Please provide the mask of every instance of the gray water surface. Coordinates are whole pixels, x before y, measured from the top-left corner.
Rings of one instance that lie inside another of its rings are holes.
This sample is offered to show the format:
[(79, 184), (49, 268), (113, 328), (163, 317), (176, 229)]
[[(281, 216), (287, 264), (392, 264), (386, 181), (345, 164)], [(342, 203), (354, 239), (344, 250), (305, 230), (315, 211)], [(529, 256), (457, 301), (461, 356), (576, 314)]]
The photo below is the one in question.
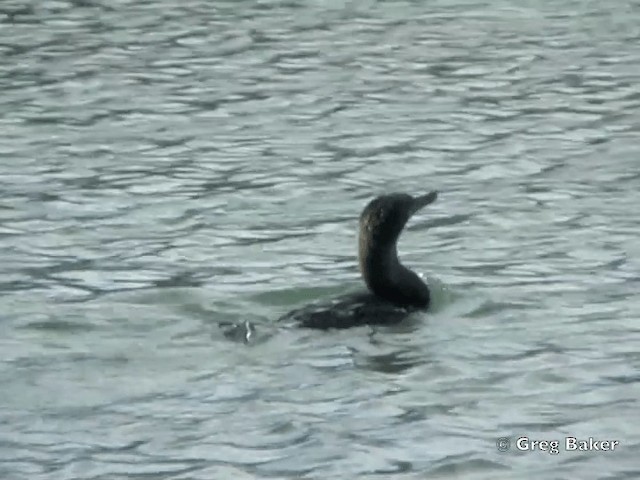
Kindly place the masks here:
[[(0, 459), (0, 479), (175, 479), (635, 479), (640, 478), (639, 342), (640, 218), (640, 8), (636, 1), (414, 1), (138, 1), (75, 0), (34, 2), (4, 1), (0, 7)], [(400, 243), (401, 259), (428, 279), (435, 296), (432, 310), (397, 327), (324, 332), (277, 328), (275, 320), (290, 309), (361, 286), (355, 259), (357, 215), (370, 198), (385, 191), (423, 192), (439, 189), (440, 199), (412, 220)], [(611, 452), (518, 452), (515, 441), (523, 435), (533, 440), (594, 439), (620, 442)], [(262, 336), (250, 346), (228, 340), (217, 326), (219, 321), (253, 322)], [(511, 440), (508, 452), (497, 451), (499, 437)]]

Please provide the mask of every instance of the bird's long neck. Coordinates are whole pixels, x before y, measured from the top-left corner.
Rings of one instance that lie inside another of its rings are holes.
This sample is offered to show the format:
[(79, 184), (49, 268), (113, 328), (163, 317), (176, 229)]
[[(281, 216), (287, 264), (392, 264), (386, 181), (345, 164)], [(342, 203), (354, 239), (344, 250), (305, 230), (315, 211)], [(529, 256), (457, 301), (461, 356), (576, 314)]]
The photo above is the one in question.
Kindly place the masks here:
[(401, 264), (397, 254), (397, 249), (395, 243), (385, 248), (368, 246), (360, 249), (359, 262), (362, 275), (365, 282), (372, 293), (399, 306), (427, 307), (429, 303), (429, 291), (425, 283), (412, 271)]

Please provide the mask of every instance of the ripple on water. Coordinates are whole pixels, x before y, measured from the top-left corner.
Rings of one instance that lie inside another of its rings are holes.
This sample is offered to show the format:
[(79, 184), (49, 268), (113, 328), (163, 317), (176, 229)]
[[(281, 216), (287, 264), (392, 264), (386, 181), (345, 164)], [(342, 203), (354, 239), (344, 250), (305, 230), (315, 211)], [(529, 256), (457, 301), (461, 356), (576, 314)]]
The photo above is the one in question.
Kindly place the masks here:
[[(401, 478), (637, 478), (638, 374), (637, 334), (638, 221), (637, 124), (638, 11), (631, 3), (534, 5), (451, 1), (330, 4), (307, 2), (159, 2), (58, 2), (29, 5), (9, 0), (0, 6), (0, 51), (9, 61), (0, 63), (0, 153), (0, 249), (4, 254), (0, 293), (2, 411), (1, 478)], [(397, 190), (415, 193), (439, 189), (441, 199), (412, 221), (398, 245), (402, 259), (428, 279), (434, 294), (433, 310), (394, 328), (360, 328), (345, 332), (315, 332), (278, 329), (273, 322), (293, 306), (359, 288), (355, 233), (359, 210), (377, 192)], [(622, 448), (610, 455), (496, 452), (497, 437), (541, 439), (576, 437), (619, 440)], [(219, 322), (251, 321), (264, 337), (248, 347), (226, 340)]]

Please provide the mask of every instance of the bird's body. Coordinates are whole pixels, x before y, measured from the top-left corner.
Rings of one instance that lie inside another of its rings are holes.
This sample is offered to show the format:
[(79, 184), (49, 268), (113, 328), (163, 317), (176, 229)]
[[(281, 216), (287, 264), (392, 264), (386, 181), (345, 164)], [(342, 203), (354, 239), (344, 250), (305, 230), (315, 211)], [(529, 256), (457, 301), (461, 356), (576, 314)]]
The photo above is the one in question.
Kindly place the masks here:
[(413, 197), (407, 194), (398, 193), (376, 197), (365, 208), (360, 216), (358, 257), (360, 270), (369, 292), (346, 295), (327, 302), (316, 302), (288, 313), (279, 320), (292, 322), (301, 327), (322, 329), (337, 328), (346, 328), (369, 324), (394, 324), (399, 322), (410, 313), (419, 310), (426, 309), (430, 303), (430, 291), (425, 282), (414, 272), (401, 264), (397, 254), (397, 241), (407, 222), (413, 214), (436, 199), (437, 193), (431, 192), (423, 196)]

